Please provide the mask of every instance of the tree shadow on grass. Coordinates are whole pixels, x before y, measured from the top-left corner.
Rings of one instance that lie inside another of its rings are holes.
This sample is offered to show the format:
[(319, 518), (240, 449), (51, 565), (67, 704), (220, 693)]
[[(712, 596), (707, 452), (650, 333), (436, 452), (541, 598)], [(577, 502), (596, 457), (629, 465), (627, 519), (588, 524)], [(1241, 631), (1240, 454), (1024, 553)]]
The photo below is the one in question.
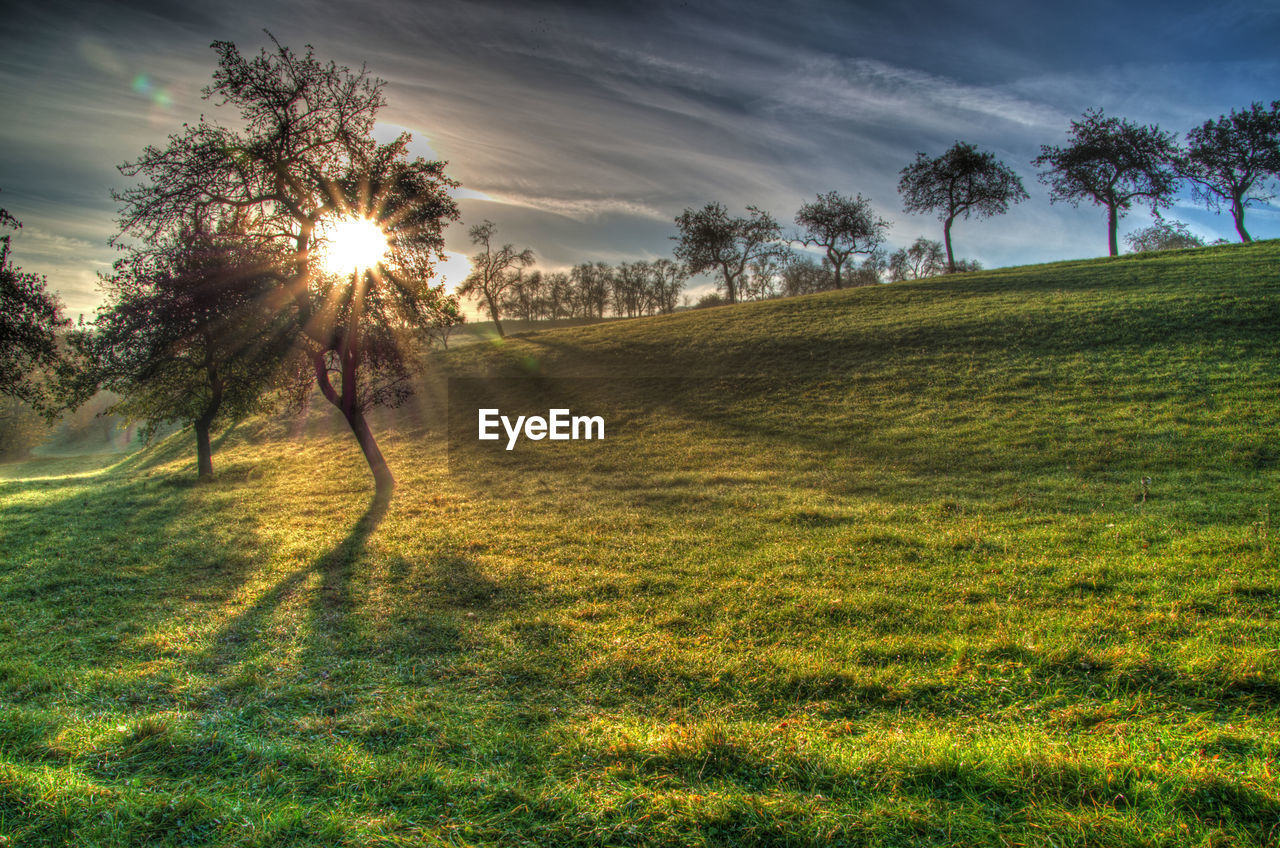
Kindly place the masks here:
[(309, 564), (294, 570), (281, 579), (246, 609), (231, 617), (212, 640), (205, 660), (215, 672), (243, 659), (247, 648), (277, 610), (315, 574), (321, 578), (321, 588), (314, 612), (316, 627), (327, 632), (346, 627), (345, 622), (352, 608), (350, 585), (354, 564), (361, 556), (369, 539), (385, 517), (392, 499), (391, 493), (379, 493), (372, 498), (366, 510), (352, 526), (346, 537), (332, 549)]

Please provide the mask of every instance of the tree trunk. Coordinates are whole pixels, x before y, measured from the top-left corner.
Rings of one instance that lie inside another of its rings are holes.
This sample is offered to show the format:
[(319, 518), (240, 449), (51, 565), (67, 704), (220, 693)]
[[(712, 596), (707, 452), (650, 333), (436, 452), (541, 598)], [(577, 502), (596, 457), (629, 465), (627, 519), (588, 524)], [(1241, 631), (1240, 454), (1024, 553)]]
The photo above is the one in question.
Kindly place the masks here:
[(1245, 228), (1244, 223), (1245, 210), (1242, 198), (1233, 198), (1232, 209), (1232, 213), (1235, 227), (1241, 238), (1242, 242), (1247, 243), (1253, 241)]
[(944, 239), (947, 255), (948, 268), (947, 273), (952, 275), (956, 271), (951, 238), (951, 229), (954, 218), (949, 216), (944, 223)]
[(492, 319), (495, 325), (496, 330), (499, 336), (504, 338), (505, 336), (500, 320), (498, 307), (495, 298), (486, 295), (489, 306)]
[(342, 364), (342, 395), (337, 392), (330, 381), (324, 352), (313, 354), (313, 364), (318, 385), (325, 398), (341, 411), (360, 447), (374, 479), (376, 491), (380, 495), (387, 495), (395, 488), (395, 480), (380, 450), (357, 401), (357, 386), (355, 370), (358, 365), (358, 358), (353, 355), (348, 343), (344, 341), (339, 353)]
[(733, 276), (726, 265), (722, 265), (726, 286), (726, 291), (729, 303), (732, 304), (736, 303), (736, 289)]
[(213, 476), (213, 472), (211, 456), (210, 429), (220, 407), (223, 393), (223, 384), (212, 355), (212, 344), (206, 329), (205, 367), (211, 393), (209, 401), (200, 417), (194, 423), (197, 442), (198, 479), (210, 480)]
[(1113, 257), (1118, 256), (1118, 244), (1117, 240), (1118, 220), (1118, 211), (1115, 205), (1108, 205), (1108, 226), (1109, 248), (1109, 255)]
[(832, 261), (834, 272), (834, 280), (835, 288), (838, 290), (842, 288), (842, 275), (841, 275), (843, 260), (839, 262)]
[(344, 415), (363, 453), (375, 481), (375, 488), (378, 494), (388, 494), (396, 487), (395, 479), (378, 446), (363, 414), (358, 409), (348, 416)]
[(197, 445), (198, 471), (198, 478), (206, 480), (212, 479), (213, 473), (211, 454), (210, 431), (212, 416), (204, 416), (194, 422)]

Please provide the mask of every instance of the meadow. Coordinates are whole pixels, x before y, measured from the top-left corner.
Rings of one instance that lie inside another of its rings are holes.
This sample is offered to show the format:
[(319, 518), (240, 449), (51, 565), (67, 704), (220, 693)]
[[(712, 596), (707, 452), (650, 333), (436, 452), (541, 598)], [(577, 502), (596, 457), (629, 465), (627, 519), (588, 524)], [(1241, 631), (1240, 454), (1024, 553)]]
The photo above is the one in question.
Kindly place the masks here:
[[(323, 415), (248, 420), (215, 439), (215, 481), (197, 484), (189, 431), (129, 456), (47, 458), (0, 469), (0, 845), (592, 845), (1275, 845), (1280, 834), (1280, 444), (1280, 241), (990, 271), (550, 331), (435, 354), (414, 400), (375, 426), (400, 485), (390, 499), (377, 499), (355, 442)], [(443, 402), (448, 375), (596, 381), (612, 435), (591, 447), (546, 444), (502, 455), (447, 447)]]

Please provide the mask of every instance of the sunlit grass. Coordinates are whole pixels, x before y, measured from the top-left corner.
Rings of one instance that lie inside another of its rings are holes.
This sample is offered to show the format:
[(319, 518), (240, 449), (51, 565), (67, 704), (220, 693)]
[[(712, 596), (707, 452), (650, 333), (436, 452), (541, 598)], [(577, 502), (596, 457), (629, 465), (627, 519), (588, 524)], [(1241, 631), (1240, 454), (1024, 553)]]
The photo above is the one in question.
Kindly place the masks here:
[(213, 484), (196, 484), (189, 433), (130, 458), (0, 466), (0, 833), (14, 845), (468, 845), (1274, 844), (1280, 835), (1280, 572), (1271, 514), (1280, 502), (1280, 246), (1262, 245), (1007, 271), (547, 333), (452, 353), (434, 364), (440, 372), (690, 378), (687, 392), (637, 388), (626, 427), (588, 453), (535, 451), (499, 461), (457, 456), (452, 473), (428, 407), (383, 419), (377, 430), (400, 485), (390, 503), (378, 503), (350, 435), (319, 422), (295, 440), (292, 422), (243, 425), (221, 443)]

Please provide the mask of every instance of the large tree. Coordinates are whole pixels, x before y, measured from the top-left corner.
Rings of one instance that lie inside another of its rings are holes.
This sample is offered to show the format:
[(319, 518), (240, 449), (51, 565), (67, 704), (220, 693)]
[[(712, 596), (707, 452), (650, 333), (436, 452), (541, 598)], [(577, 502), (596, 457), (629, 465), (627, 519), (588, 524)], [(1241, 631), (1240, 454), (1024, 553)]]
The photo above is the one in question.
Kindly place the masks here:
[(81, 399), (101, 386), (121, 397), (108, 411), (146, 421), (149, 429), (168, 420), (193, 426), (196, 438), (198, 476), (211, 479), (213, 472), (210, 433), (215, 421), (235, 420), (256, 409), (268, 390), (279, 385), (285, 372), (281, 365), (295, 346), (288, 315), (269, 306), (277, 281), (277, 264), (260, 255), (234, 227), (213, 228), (198, 220), (167, 243), (131, 253), (116, 263), (112, 275), (103, 279), (107, 300), (92, 326), (72, 332), (71, 345), (84, 358), (86, 379), (81, 382)]
[(1179, 172), (1191, 181), (1193, 194), (1211, 210), (1219, 211), (1224, 203), (1228, 206), (1241, 242), (1253, 240), (1244, 225), (1245, 211), (1252, 203), (1265, 203), (1274, 197), (1274, 193), (1267, 190), (1269, 181), (1280, 174), (1280, 101), (1273, 101), (1269, 110), (1256, 102), (1246, 109), (1208, 120), (1188, 133), (1186, 151), (1178, 160)]
[(1125, 119), (1106, 117), (1101, 110), (1089, 110), (1069, 127), (1070, 142), (1064, 147), (1042, 145), (1040, 154), (1031, 164), (1047, 169), (1039, 173), (1040, 180), (1050, 187), (1052, 202), (1064, 201), (1076, 206), (1082, 199), (1107, 208), (1109, 254), (1118, 255), (1117, 231), (1119, 218), (1137, 201), (1144, 201), (1153, 212), (1171, 205), (1179, 180), (1174, 168), (1176, 147), (1173, 135), (1154, 125), (1139, 125)]
[[(62, 316), (61, 305), (57, 297), (49, 292), (44, 276), (24, 271), (13, 263), (10, 256), (10, 236), (6, 233), (0, 240), (0, 394), (15, 398), (49, 411), (45, 379), (60, 362), (58, 334), (69, 322)], [(20, 228), (21, 224), (4, 209), (0, 209), (0, 228)]]
[(491, 221), (485, 220), (480, 224), (472, 226), (469, 231), (470, 240), (480, 249), (471, 257), (472, 270), (457, 291), (460, 296), (472, 296), (481, 300), (494, 323), (499, 336), (505, 336), (500, 318), (504, 294), (521, 280), (522, 270), (534, 263), (533, 249), (526, 248), (519, 250), (509, 243), (496, 248), (493, 241), (497, 226)]
[[(371, 405), (396, 403), (407, 393), (406, 359), (395, 342), (395, 329), (428, 324), (445, 301), (442, 288), (431, 286), (434, 262), (443, 256), (443, 227), (459, 215), (448, 190), (458, 185), (443, 174), (444, 163), (408, 158), (408, 134), (382, 145), (373, 139), (374, 120), (384, 102), (384, 82), (361, 68), (358, 72), (316, 59), (310, 48), (301, 56), (273, 40), (273, 48), (247, 58), (230, 42), (214, 42), (219, 63), (205, 97), (239, 114), (236, 129), (203, 117), (120, 169), (126, 176), (141, 176), (144, 182), (116, 196), (122, 204), (120, 235), (158, 244), (170, 238), (194, 217), (217, 218), (234, 214), (247, 223), (249, 236), (267, 251), (289, 257), (281, 268), (272, 304), (292, 314), (321, 393), (343, 414), (363, 452), (380, 492), (395, 486), (364, 415)], [(322, 274), (319, 259), (342, 246), (333, 244), (337, 218), (370, 219), (387, 234), (386, 254), (363, 273)]]
[(676, 258), (682, 261), (690, 274), (710, 272), (720, 274), (719, 282), (731, 304), (738, 301), (751, 270), (786, 258), (791, 251), (782, 240), (782, 228), (768, 213), (754, 206), (747, 206), (747, 217), (731, 217), (721, 204), (712, 202), (699, 210), (685, 209), (675, 222), (679, 231), (675, 253)]
[(813, 245), (824, 249), (827, 262), (833, 271), (834, 288), (842, 288), (842, 269), (851, 256), (859, 254), (871, 256), (880, 248), (890, 225), (888, 221), (875, 215), (868, 200), (859, 195), (854, 198), (844, 197), (833, 191), (824, 195), (820, 193), (815, 200), (801, 206), (795, 217), (795, 223), (805, 231), (799, 241), (807, 246)]
[(898, 189), (903, 198), (905, 211), (913, 213), (935, 213), (943, 224), (948, 273), (955, 273), (957, 268), (952, 245), (951, 231), (954, 221), (960, 217), (989, 217), (1007, 212), (1010, 205), (1027, 199), (1028, 195), (1019, 177), (993, 154), (968, 143), (958, 141), (936, 159), (918, 151), (916, 160), (902, 170)]

